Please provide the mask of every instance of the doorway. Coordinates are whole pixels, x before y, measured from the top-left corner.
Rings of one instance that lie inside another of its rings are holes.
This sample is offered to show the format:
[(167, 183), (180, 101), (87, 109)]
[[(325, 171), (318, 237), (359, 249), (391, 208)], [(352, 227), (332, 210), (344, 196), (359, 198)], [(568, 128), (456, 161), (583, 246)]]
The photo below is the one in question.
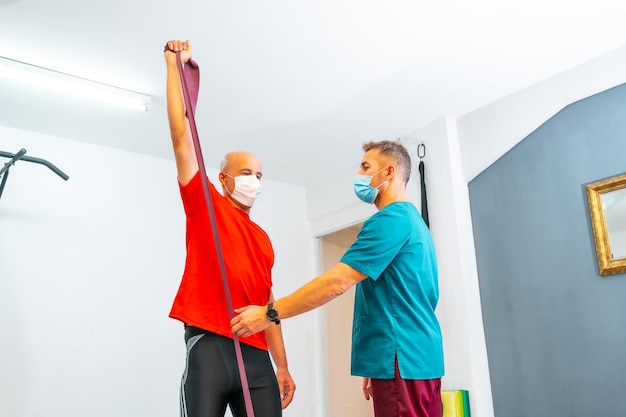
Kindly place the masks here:
[[(326, 411), (326, 416), (357, 417), (374, 417), (372, 400), (366, 402), (362, 390), (362, 378), (350, 376), (350, 364), (352, 325), (354, 297), (354, 286), (346, 293), (330, 302), (323, 307), (323, 324), (325, 381)], [(320, 237), (320, 254), (322, 271), (325, 271), (337, 264), (349, 246), (354, 242), (362, 225), (362, 223)]]

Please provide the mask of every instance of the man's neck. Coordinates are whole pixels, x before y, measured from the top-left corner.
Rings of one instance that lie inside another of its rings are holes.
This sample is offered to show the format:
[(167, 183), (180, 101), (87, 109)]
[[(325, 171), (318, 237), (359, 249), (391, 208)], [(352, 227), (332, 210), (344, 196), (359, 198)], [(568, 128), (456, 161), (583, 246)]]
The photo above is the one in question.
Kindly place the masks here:
[(404, 189), (400, 190), (387, 189), (383, 193), (379, 194), (378, 198), (376, 199), (375, 204), (378, 210), (381, 210), (385, 207), (392, 203), (399, 202), (408, 201), (406, 196), (406, 192)]

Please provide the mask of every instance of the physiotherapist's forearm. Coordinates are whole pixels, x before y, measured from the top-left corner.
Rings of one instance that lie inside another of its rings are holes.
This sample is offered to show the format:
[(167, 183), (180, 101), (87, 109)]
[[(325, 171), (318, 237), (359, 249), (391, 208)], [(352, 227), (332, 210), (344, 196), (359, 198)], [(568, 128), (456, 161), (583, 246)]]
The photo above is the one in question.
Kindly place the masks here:
[(278, 312), (281, 319), (295, 316), (310, 311), (323, 305), (343, 294), (358, 282), (365, 278), (365, 275), (342, 263), (338, 263), (336, 266), (312, 280), (288, 296), (280, 298), (274, 302), (274, 307)]

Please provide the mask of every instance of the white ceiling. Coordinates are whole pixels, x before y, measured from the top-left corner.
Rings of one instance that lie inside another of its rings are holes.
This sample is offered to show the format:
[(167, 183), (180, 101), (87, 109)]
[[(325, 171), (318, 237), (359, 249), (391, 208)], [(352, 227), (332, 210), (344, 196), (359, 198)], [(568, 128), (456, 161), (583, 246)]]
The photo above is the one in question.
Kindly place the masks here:
[(414, 0), (242, 0), (234, 1), (192, 0), (181, 2), (158, 0), (112, 0), (93, 2), (86, 0), (0, 0), (0, 56), (22, 61), (152, 95), (153, 103), (148, 112), (119, 109), (37, 90), (14, 82), (0, 81), (0, 125), (8, 126), (168, 158), (171, 154), (164, 102), (165, 69), (162, 52), (165, 41), (175, 38), (191, 40), (201, 71), (201, 89), (196, 118), (207, 166), (216, 167), (224, 153), (238, 149), (251, 150), (261, 158), (266, 178), (307, 186), (332, 181), (349, 181), (359, 166), (362, 141), (398, 138), (446, 115), (459, 116), (626, 44), (623, 0), (570, 1), (534, 0), (513, 3), (499, 0)]

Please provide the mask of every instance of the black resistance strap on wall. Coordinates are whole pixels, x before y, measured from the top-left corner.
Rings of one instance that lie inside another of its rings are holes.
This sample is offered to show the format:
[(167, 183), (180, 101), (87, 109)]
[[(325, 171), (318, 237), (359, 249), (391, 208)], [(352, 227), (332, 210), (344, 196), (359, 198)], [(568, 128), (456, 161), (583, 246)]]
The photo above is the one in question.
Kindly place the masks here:
[(418, 168), (420, 173), (421, 204), (421, 213), (425, 223), (429, 228), (429, 220), (427, 198), (425, 179), (425, 166), (423, 160), (425, 156), (425, 145), (422, 143), (418, 145), (417, 154), (420, 160)]

